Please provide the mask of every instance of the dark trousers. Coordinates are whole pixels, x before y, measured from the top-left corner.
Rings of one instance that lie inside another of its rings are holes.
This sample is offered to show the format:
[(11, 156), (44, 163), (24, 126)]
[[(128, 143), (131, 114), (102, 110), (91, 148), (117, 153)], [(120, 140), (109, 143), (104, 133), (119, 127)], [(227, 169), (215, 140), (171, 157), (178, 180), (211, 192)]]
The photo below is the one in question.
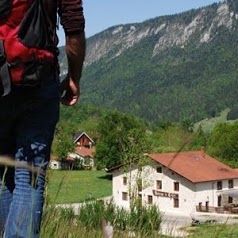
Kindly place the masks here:
[(40, 85), (32, 87), (32, 86), (23, 87), (15, 86), (9, 95), (0, 98), (0, 156), (10, 156), (15, 164), (13, 167), (4, 165), (0, 167), (0, 234), (3, 233), (5, 238), (28, 238), (38, 238), (39, 236), (44, 200), (44, 196), (45, 174), (49, 160), (52, 141), (56, 124), (59, 117), (59, 101), (60, 97), (59, 86), (59, 79), (54, 72), (41, 79)]

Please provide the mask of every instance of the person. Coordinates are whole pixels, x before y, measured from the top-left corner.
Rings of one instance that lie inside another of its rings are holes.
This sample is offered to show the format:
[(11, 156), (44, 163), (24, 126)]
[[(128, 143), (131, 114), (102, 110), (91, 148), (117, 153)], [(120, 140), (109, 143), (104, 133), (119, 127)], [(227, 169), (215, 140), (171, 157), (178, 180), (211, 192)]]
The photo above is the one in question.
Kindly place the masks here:
[[(15, 0), (0, 0), (5, 5), (0, 5), (0, 89), (2, 95), (0, 99), (0, 160), (3, 164), (0, 168), (0, 237), (9, 238), (36, 238), (40, 236), (40, 230), (44, 200), (45, 179), (55, 127), (59, 118), (60, 101), (64, 105), (71, 106), (77, 104), (80, 94), (80, 81), (85, 54), (85, 23), (82, 0), (33, 0), (29, 1)], [(63, 27), (66, 41), (65, 47), (68, 63), (68, 73), (60, 89), (58, 58), (58, 38), (56, 34), (58, 19)], [(38, 17), (36, 21), (29, 22), (30, 17)], [(47, 21), (46, 25), (36, 22), (40, 19), (42, 21)], [(32, 14), (33, 9), (41, 9), (36, 14)], [(4, 12), (5, 6), (12, 7)], [(61, 97), (61, 90), (65, 91)]]

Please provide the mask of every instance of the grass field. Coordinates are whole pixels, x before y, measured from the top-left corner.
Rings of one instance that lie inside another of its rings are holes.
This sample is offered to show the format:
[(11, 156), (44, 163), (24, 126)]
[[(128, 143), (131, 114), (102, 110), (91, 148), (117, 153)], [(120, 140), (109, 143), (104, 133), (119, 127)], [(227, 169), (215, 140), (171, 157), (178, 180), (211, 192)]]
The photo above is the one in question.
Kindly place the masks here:
[(214, 128), (216, 124), (220, 123), (224, 123), (224, 122), (228, 123), (232, 123), (236, 121), (237, 120), (227, 120), (227, 115), (229, 111), (229, 109), (225, 109), (227, 110), (222, 111), (219, 116), (213, 118), (205, 119), (194, 124), (194, 128), (195, 132), (197, 130), (199, 126), (202, 126), (203, 131), (206, 132), (211, 132), (213, 128)]
[(48, 173), (47, 187), (46, 191), (47, 201), (54, 204), (63, 203), (78, 203), (92, 198), (96, 198), (95, 199), (112, 195), (112, 182), (109, 175), (103, 171), (67, 171), (53, 170), (49, 170)]
[(237, 238), (238, 236), (238, 229), (237, 225), (228, 225), (222, 224), (224, 225), (202, 225), (198, 227), (192, 227), (189, 229), (191, 233), (192, 234), (187, 237), (189, 238)]

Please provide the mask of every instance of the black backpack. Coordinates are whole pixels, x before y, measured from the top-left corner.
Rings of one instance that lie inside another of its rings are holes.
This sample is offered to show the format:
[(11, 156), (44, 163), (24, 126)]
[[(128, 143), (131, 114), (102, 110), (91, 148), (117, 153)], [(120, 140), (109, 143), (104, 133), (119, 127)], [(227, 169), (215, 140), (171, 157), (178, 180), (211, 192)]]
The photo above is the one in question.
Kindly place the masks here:
[(0, 0), (0, 20), (4, 19), (8, 17), (11, 11), (12, 7), (12, 0)]

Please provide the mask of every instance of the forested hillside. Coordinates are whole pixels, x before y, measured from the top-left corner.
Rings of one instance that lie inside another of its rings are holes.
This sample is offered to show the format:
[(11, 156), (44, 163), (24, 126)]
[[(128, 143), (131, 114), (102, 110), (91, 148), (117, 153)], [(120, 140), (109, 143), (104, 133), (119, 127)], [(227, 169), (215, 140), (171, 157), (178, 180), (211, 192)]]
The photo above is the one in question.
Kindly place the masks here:
[[(195, 122), (208, 117), (213, 117), (226, 108), (230, 108), (231, 119), (238, 118), (238, 43), (238, 0), (228, 0), (221, 3), (179, 14), (155, 18), (141, 23), (115, 26), (87, 39), (87, 55), (82, 79), (81, 102), (93, 105), (97, 107), (110, 108), (133, 114), (151, 122), (172, 121), (182, 121), (186, 119), (190, 119)], [(63, 52), (60, 57), (62, 73), (66, 67), (66, 59)]]
[(132, 161), (141, 157), (146, 153), (186, 151), (192, 150), (194, 151), (204, 149), (210, 155), (234, 167), (238, 166), (237, 158), (238, 154), (238, 146), (237, 142), (238, 130), (238, 122), (228, 123), (224, 120), (219, 119), (210, 130), (203, 130), (203, 124), (200, 124), (197, 128), (188, 120), (178, 123), (165, 122), (154, 125), (132, 115), (126, 113), (122, 113), (114, 110), (105, 110), (82, 104), (80, 104), (75, 107), (62, 107), (60, 120), (57, 126), (52, 153), (59, 158), (63, 159), (67, 157), (69, 151), (74, 151), (75, 146), (73, 140), (73, 136), (80, 131), (85, 131), (95, 141), (96, 151), (94, 158), (96, 162), (97, 168), (113, 167), (125, 162)]

